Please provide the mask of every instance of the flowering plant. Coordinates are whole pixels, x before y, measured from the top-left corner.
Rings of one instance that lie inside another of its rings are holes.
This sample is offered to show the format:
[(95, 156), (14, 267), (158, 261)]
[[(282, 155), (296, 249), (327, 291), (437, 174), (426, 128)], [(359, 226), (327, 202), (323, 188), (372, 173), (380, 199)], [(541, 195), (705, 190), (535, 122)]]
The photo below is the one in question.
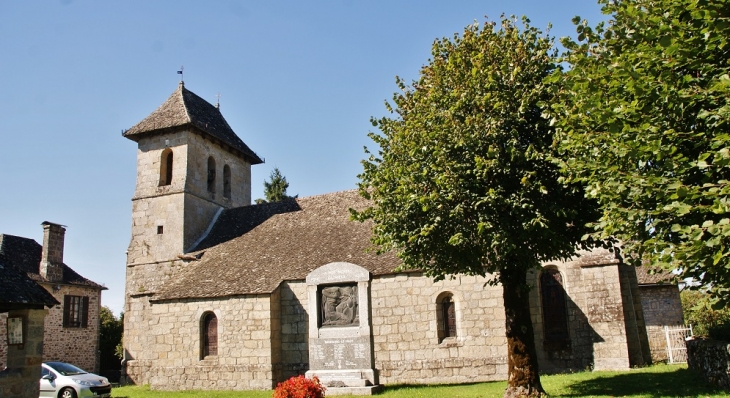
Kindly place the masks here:
[(298, 375), (278, 384), (273, 394), (273, 398), (325, 398), (325, 387), (320, 383), (318, 378), (309, 379), (302, 375)]

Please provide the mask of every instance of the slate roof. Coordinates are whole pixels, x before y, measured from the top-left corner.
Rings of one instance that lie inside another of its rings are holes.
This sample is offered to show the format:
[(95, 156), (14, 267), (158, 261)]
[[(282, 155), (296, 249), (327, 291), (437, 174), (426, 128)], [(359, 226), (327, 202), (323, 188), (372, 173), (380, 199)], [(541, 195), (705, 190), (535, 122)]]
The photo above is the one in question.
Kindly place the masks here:
[(197, 132), (229, 148), (234, 152), (240, 154), (252, 164), (260, 164), (264, 161), (244, 143), (234, 132), (223, 117), (219, 109), (184, 87), (181, 81), (177, 89), (160, 107), (134, 126), (122, 134), (126, 138), (136, 141), (147, 135), (166, 132), (172, 129), (183, 127), (194, 127)]
[(31, 279), (24, 273), (11, 266), (0, 263), (0, 312), (17, 309), (40, 309), (60, 304), (50, 293)]
[(677, 276), (665, 270), (657, 269), (653, 269), (647, 265), (644, 265), (636, 267), (636, 273), (639, 285), (677, 285)]
[[(153, 299), (158, 300), (192, 298), (208, 298), (252, 294), (272, 293), (283, 280), (304, 280), (307, 274), (320, 266), (333, 262), (350, 262), (365, 268), (375, 275), (391, 274), (401, 263), (393, 253), (378, 255), (372, 249), (370, 241), (372, 224), (350, 221), (349, 208), (362, 209), (369, 204), (354, 190), (298, 199), (283, 203), (251, 206), (225, 211), (219, 218), (210, 233), (209, 238), (201, 242), (200, 247), (207, 247), (199, 261), (191, 262), (181, 274), (164, 285)], [(248, 219), (253, 214), (256, 221)]]
[[(32, 239), (5, 234), (0, 234), (0, 265), (13, 268), (18, 271), (25, 273), (32, 280), (38, 282), (47, 282), (40, 274), (40, 264), (42, 253), (42, 246)], [(81, 276), (66, 264), (63, 264), (63, 278), (60, 284), (77, 285), (91, 287), (103, 290), (107, 288)]]

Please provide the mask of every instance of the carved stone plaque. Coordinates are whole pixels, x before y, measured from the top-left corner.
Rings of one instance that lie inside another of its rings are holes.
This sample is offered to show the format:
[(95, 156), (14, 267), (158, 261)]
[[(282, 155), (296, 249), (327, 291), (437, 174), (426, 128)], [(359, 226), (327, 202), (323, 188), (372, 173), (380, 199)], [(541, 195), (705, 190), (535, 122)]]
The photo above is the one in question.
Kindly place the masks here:
[(326, 286), (319, 287), (320, 313), (319, 322), (322, 327), (337, 326), (359, 326), (359, 314), (357, 285)]

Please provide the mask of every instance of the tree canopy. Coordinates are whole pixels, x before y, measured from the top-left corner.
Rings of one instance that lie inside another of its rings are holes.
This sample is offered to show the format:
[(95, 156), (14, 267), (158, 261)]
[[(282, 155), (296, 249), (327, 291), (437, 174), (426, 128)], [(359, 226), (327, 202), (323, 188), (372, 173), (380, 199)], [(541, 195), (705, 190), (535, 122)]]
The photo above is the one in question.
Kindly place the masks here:
[(681, 272), (681, 277), (691, 277), (710, 287), (716, 298), (727, 301), (730, 284), (730, 183), (730, 131), (729, 127), (730, 69), (730, 3), (726, 0), (600, 0), (605, 14), (610, 14), (611, 22), (593, 27), (576, 17), (578, 41), (564, 39), (568, 72), (556, 71), (552, 81), (562, 87), (558, 100), (551, 105), (558, 128), (562, 163), (568, 181), (586, 184), (586, 194), (601, 203), (602, 217), (593, 226), (593, 239), (616, 238), (622, 243), (624, 257), (638, 264), (643, 261)]
[(372, 206), (353, 215), (357, 219), (374, 221), (373, 241), (381, 251), (394, 250), (402, 260), (404, 268), (417, 268), (439, 280), (450, 274), (492, 275), (503, 285), (509, 356), (509, 394), (537, 395), (541, 393), (529, 307), (526, 277), (528, 270), (538, 268), (541, 262), (571, 257), (586, 230), (583, 225), (597, 217), (593, 203), (585, 200), (580, 186), (562, 184), (558, 168), (551, 160), (553, 129), (541, 112), (540, 104), (552, 101), (551, 92), (542, 81), (556, 68), (552, 39), (533, 28), (525, 17), (521, 28), (513, 18), (502, 18), (500, 24), (469, 25), (461, 35), (434, 41), (431, 60), (421, 69), (419, 80), (409, 85), (397, 77), (400, 90), (386, 106), (392, 115), (371, 121), (381, 132), (368, 135), (379, 147), (377, 154), (368, 151), (359, 185), (360, 194), (372, 200)]
[(269, 176), (269, 181), (264, 181), (264, 189), (265, 199), (257, 199), (256, 204), (264, 203), (268, 203), (282, 201), (282, 200), (295, 198), (299, 195), (292, 196), (288, 196), (287, 191), (289, 184), (286, 179), (281, 173), (277, 166), (276, 166)]

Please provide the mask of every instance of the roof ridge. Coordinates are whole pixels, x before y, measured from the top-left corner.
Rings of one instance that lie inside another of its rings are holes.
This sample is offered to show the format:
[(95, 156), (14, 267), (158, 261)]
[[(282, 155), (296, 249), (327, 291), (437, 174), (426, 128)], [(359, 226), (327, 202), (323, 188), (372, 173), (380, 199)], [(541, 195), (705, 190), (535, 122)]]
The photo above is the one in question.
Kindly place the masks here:
[(179, 84), (178, 90), (181, 102), (183, 106), (187, 120), (188, 123), (193, 124), (194, 124), (188, 108), (188, 105), (185, 100), (184, 91), (188, 91), (190, 93), (194, 95), (191, 91), (185, 88), (184, 83), (182, 80)]

